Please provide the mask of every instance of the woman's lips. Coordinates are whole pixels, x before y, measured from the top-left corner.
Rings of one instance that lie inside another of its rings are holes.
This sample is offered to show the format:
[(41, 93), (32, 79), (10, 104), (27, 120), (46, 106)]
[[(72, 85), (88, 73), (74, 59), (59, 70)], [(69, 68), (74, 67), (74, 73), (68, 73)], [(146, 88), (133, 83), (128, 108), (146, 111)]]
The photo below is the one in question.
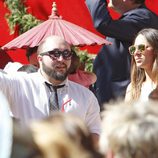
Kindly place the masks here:
[(141, 62), (143, 60), (140, 58), (138, 58), (134, 60), (137, 62)]

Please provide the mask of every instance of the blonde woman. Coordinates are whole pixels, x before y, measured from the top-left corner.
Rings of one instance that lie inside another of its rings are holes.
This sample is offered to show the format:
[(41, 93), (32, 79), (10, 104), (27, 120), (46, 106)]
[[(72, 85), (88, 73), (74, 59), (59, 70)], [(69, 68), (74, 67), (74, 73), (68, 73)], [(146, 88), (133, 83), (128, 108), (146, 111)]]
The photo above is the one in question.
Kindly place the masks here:
[(144, 101), (148, 100), (148, 96), (152, 90), (156, 88), (157, 83), (158, 79), (158, 30), (150, 28), (148, 29), (144, 29), (139, 32), (136, 37), (134, 41), (134, 45), (130, 46), (129, 49), (129, 53), (130, 53), (132, 57), (131, 74), (131, 83), (128, 85), (125, 98), (125, 101), (134, 101), (140, 99), (138, 100)]

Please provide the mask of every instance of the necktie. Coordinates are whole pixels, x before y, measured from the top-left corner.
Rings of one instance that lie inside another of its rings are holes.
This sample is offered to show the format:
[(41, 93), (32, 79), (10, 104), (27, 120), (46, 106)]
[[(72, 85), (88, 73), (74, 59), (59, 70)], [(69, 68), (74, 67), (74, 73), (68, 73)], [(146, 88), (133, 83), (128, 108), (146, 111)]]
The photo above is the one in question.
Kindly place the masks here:
[(57, 89), (64, 87), (66, 85), (62, 85), (54, 86), (46, 82), (45, 83), (51, 92), (51, 94), (49, 98), (49, 108), (50, 112), (59, 111), (60, 110), (59, 105), (58, 98)]

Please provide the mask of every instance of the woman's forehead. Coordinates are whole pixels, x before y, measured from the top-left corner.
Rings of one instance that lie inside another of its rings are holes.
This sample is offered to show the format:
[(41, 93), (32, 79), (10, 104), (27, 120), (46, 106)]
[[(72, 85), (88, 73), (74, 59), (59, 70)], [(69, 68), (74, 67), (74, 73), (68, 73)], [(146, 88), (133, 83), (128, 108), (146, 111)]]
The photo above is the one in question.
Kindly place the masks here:
[(146, 38), (142, 35), (141, 34), (137, 36), (134, 43), (135, 45), (144, 44), (148, 44), (148, 42)]

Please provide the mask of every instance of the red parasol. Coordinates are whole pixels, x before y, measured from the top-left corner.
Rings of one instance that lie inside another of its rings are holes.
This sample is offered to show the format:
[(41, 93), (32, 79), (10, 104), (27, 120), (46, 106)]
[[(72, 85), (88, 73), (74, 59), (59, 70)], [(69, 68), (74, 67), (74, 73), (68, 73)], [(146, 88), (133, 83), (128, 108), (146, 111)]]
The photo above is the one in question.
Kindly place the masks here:
[(57, 35), (64, 38), (70, 45), (77, 46), (93, 45), (112, 44), (103, 38), (81, 27), (67, 21), (63, 20), (61, 16), (59, 16), (57, 12), (56, 4), (57, 3), (53, 2), (52, 14), (49, 17), (49, 19), (35, 27), (24, 33), (8, 43), (1, 48), (5, 50), (12, 49), (20, 48), (33, 47), (38, 46), (42, 40), (51, 35)]

